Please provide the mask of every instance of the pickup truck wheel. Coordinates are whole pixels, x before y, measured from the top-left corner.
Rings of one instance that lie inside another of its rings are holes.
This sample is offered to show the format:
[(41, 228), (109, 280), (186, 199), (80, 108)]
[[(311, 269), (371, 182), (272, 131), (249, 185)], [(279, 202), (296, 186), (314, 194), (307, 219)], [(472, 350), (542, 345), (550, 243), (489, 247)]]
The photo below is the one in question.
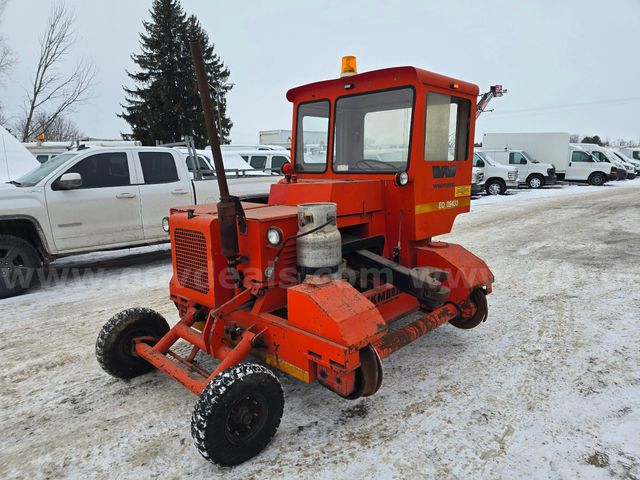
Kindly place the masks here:
[(532, 175), (527, 179), (527, 183), (530, 188), (534, 189), (538, 189), (543, 187), (545, 183), (544, 179), (541, 175), (535, 174), (533, 175)]
[(495, 179), (491, 179), (486, 183), (485, 188), (487, 194), (492, 195), (503, 195), (506, 190), (506, 185), (502, 181)]
[(126, 379), (138, 376), (153, 370), (154, 366), (134, 353), (134, 344), (133, 339), (137, 337), (153, 337), (155, 341), (145, 342), (153, 345), (170, 330), (168, 323), (159, 313), (147, 308), (131, 308), (120, 312), (111, 318), (102, 328), (97, 338), (95, 347), (96, 357), (100, 365), (105, 372), (117, 378)]
[(588, 184), (595, 186), (599, 186), (603, 185), (606, 181), (606, 180), (605, 176), (601, 173), (598, 172), (591, 174), (588, 180)]
[(12, 235), (0, 235), (0, 298), (5, 298), (17, 295), (27, 290), (33, 284), (36, 271), (41, 265), (41, 260), (37, 251), (32, 245), (23, 239)]

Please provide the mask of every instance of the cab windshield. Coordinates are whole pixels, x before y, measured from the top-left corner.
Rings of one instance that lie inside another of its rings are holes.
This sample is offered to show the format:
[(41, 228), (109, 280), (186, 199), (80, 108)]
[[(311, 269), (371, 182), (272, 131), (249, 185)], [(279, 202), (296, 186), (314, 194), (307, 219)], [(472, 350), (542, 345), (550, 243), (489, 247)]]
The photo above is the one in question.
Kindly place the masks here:
[(392, 173), (406, 170), (408, 163), (414, 100), (414, 89), (407, 87), (400, 89), (362, 94), (339, 98), (335, 107), (335, 127), (332, 170), (337, 173)]
[(78, 154), (78, 152), (71, 152), (57, 155), (19, 178), (13, 183), (18, 186), (27, 187), (35, 186), (36, 185), (59, 167), (64, 164), (70, 159)]
[(479, 160), (483, 160), (486, 163), (491, 166), (497, 166), (497, 164), (494, 159), (485, 153), (483, 152), (475, 152), (474, 155), (474, 159), (473, 166), (475, 167), (479, 166), (477, 164)]

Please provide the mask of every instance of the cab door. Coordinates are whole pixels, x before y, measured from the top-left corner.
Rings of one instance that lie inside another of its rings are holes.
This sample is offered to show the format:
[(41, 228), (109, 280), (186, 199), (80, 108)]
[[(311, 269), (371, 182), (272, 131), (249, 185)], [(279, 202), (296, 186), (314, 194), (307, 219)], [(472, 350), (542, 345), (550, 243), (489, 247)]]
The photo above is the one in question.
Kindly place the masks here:
[(518, 175), (521, 181), (526, 181), (530, 171), (529, 165), (527, 160), (521, 153), (517, 152), (509, 152), (509, 165), (516, 167), (518, 170)]
[[(126, 151), (110, 151), (91, 154), (80, 159), (76, 163), (48, 182), (45, 188), (50, 224), (57, 250), (61, 252), (88, 248), (107, 247), (143, 240), (143, 234), (137, 180), (130, 156)], [(75, 188), (66, 190), (60, 187), (58, 181), (64, 173), (80, 173), (83, 185)]]
[(162, 229), (162, 221), (164, 217), (168, 217), (172, 207), (194, 204), (192, 183), (190, 177), (183, 168), (177, 170), (176, 161), (172, 153), (163, 151), (150, 150), (148, 151), (138, 151), (134, 154), (135, 158), (134, 162), (139, 180), (140, 200), (142, 216), (142, 223), (145, 239), (150, 241), (168, 238), (168, 234)]
[(594, 161), (592, 156), (587, 153), (588, 152), (575, 150), (571, 152), (570, 161), (564, 178), (568, 180), (586, 181), (591, 173)]

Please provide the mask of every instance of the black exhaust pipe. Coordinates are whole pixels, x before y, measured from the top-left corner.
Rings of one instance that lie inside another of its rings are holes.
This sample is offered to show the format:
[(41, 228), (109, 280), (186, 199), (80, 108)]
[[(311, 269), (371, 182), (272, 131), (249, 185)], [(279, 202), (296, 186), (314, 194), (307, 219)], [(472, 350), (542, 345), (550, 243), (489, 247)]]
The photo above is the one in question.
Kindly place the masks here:
[(198, 85), (202, 108), (212, 152), (218, 185), (220, 193), (220, 200), (217, 204), (217, 210), (219, 221), (222, 254), (227, 258), (229, 267), (234, 269), (240, 258), (238, 242), (238, 220), (244, 225), (244, 213), (239, 198), (229, 194), (228, 185), (221, 152), (219, 135), (213, 115), (214, 108), (212, 103), (200, 42), (193, 40), (190, 44), (193, 63)]

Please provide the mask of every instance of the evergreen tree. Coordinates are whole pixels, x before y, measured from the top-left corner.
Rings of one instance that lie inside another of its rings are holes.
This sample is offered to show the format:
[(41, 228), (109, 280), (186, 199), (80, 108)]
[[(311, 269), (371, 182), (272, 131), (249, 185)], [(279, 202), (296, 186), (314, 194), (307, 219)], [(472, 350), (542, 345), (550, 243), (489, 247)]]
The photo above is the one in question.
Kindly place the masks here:
[(216, 101), (219, 118), (221, 141), (227, 143), (232, 123), (226, 114), (226, 94), (232, 87), (226, 83), (230, 73), (216, 54), (208, 36), (194, 16), (187, 17), (177, 0), (154, 0), (151, 10), (151, 21), (143, 21), (145, 32), (140, 34), (142, 52), (131, 57), (141, 70), (136, 73), (126, 72), (137, 86), (131, 89), (124, 87), (127, 106), (123, 104), (124, 111), (121, 115), (131, 126), (134, 138), (146, 145), (154, 145), (156, 141), (171, 142), (180, 141), (184, 135), (193, 135), (197, 147), (203, 148), (208, 142), (188, 41), (195, 39), (201, 42), (209, 83), (215, 89), (212, 93)]

